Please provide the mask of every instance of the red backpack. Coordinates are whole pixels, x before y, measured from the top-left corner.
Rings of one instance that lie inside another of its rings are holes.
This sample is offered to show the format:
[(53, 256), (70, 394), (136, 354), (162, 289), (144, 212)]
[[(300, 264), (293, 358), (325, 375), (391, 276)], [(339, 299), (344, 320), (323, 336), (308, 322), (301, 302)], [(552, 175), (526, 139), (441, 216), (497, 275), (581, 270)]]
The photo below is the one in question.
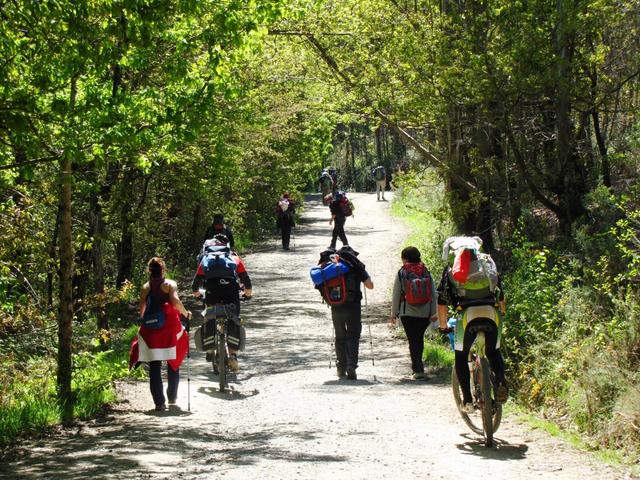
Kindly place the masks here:
[(407, 263), (398, 271), (401, 287), (401, 292), (404, 299), (408, 304), (417, 306), (426, 304), (432, 302), (432, 285), (430, 276), (428, 270), (422, 263), (414, 264)]

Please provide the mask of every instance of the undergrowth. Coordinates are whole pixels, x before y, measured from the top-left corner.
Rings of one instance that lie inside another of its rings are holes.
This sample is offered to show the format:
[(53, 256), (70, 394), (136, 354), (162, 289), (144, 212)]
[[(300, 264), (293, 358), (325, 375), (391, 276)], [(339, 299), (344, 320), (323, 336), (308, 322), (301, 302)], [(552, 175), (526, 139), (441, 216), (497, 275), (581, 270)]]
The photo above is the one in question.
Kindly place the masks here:
[[(550, 433), (577, 436), (582, 444), (611, 458), (607, 452), (618, 452), (612, 458), (628, 464), (637, 464), (640, 460), (640, 295), (638, 287), (640, 271), (640, 212), (635, 204), (603, 188), (592, 192), (588, 198), (590, 215), (583, 225), (575, 224), (573, 235), (560, 241), (533, 241), (526, 222), (522, 222), (513, 237), (501, 240), (506, 260), (502, 277), (507, 299), (503, 347), (512, 396), (520, 406), (533, 414), (532, 418), (544, 418)], [(444, 266), (439, 257), (442, 241), (454, 231), (441, 189), (431, 174), (424, 172), (418, 174), (407, 174), (396, 180), (399, 190), (391, 210), (409, 223), (413, 232), (405, 244), (418, 246), (437, 283)], [(440, 362), (439, 346), (427, 341), (424, 354), (428, 361)]]

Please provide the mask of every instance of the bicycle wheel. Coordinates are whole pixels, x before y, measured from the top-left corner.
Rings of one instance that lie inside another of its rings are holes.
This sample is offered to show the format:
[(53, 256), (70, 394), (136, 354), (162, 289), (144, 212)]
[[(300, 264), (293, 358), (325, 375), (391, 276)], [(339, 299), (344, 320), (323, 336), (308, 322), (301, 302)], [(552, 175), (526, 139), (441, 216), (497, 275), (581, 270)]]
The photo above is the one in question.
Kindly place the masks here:
[[(473, 432), (479, 435), (483, 435), (483, 430), (481, 420), (477, 414), (468, 414), (463, 409), (463, 397), (454, 364), (452, 374), (452, 387), (454, 399), (459, 413), (466, 424)], [(472, 372), (471, 376), (472, 382), (476, 375)], [(472, 386), (472, 392), (474, 391), (473, 384)]]
[(480, 358), (481, 376), (480, 382), (481, 388), (481, 396), (480, 400), (482, 415), (482, 422), (484, 433), (485, 445), (490, 448), (493, 444), (494, 424), (493, 420), (494, 404), (492, 393), (491, 372), (488, 361), (485, 357)]
[(226, 334), (218, 332), (217, 337), (217, 349), (218, 371), (219, 387), (219, 391), (224, 391), (226, 386)]

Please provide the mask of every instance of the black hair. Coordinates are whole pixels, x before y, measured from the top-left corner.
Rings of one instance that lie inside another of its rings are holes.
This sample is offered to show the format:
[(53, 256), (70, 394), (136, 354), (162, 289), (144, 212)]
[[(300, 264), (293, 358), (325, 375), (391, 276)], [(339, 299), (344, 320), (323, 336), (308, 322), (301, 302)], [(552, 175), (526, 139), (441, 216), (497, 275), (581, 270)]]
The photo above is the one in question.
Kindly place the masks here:
[(421, 255), (419, 250), (415, 247), (410, 246), (403, 249), (401, 253), (401, 258), (405, 260), (410, 263), (419, 263), (421, 260)]
[(213, 223), (216, 224), (224, 224), (224, 218), (223, 214), (217, 213), (219, 214), (215, 214), (213, 218)]

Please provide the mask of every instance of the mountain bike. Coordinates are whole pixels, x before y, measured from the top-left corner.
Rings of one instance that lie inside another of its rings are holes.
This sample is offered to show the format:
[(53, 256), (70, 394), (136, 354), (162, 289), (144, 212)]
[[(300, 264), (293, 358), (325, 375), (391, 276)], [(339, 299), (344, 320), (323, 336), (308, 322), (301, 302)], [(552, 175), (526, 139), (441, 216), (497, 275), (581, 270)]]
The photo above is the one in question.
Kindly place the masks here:
[(474, 433), (484, 436), (485, 444), (488, 448), (493, 445), (493, 436), (499, 427), (502, 415), (502, 404), (495, 399), (495, 376), (489, 365), (485, 350), (486, 343), (485, 332), (491, 327), (484, 324), (475, 325), (471, 324), (467, 327), (472, 332), (476, 332), (476, 337), (469, 352), (468, 363), (470, 371), (471, 393), (474, 413), (467, 413), (463, 408), (463, 397), (454, 364), (452, 375), (452, 387), (454, 399), (459, 412), (465, 422)]
[(205, 314), (205, 318), (215, 322), (215, 339), (211, 353), (211, 360), (214, 374), (218, 375), (219, 390), (224, 391), (227, 385), (228, 363), (229, 355), (227, 341), (228, 321), (234, 321), (236, 308), (234, 304), (224, 304), (220, 303), (206, 307)]

